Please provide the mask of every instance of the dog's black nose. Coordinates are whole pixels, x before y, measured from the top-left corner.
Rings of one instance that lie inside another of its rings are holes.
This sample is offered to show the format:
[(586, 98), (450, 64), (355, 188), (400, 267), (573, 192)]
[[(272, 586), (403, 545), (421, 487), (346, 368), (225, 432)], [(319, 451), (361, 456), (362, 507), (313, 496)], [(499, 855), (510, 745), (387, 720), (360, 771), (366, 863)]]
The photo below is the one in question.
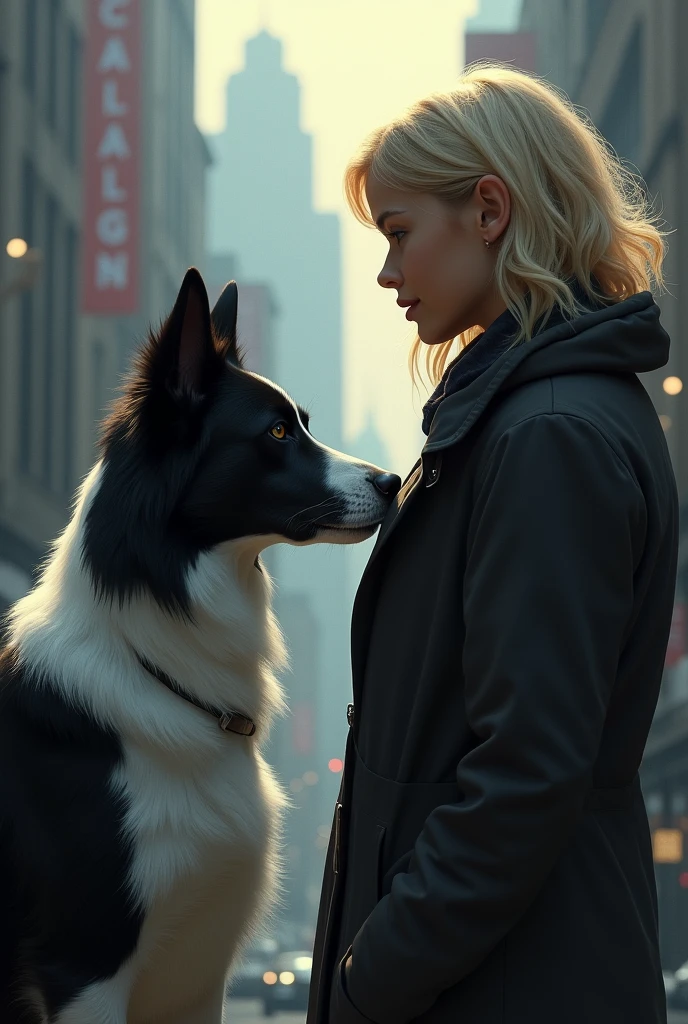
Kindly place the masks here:
[(401, 479), (398, 475), (390, 473), (382, 473), (373, 477), (373, 482), (375, 486), (381, 493), (387, 497), (393, 498), (398, 492), (401, 486)]

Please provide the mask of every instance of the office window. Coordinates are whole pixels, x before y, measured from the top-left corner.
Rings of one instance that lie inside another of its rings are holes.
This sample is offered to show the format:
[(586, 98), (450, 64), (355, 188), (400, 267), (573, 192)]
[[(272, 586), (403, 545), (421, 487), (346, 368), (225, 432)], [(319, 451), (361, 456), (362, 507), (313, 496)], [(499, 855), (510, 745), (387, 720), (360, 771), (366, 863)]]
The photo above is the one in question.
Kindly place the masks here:
[(642, 100), (643, 46), (643, 27), (639, 22), (633, 31), (622, 60), (617, 80), (614, 86), (599, 125), (600, 130), (621, 158), (637, 165), (641, 156), (642, 124), (643, 119)]
[(25, 89), (31, 96), (35, 96), (37, 79), (37, 33), (38, 29), (37, 0), (25, 0), (22, 5), (24, 12), (24, 43), (23, 80)]
[(76, 229), (71, 225), (67, 225), (65, 235), (65, 264), (64, 377), (65, 396), (64, 409), (64, 455), (62, 465), (62, 489), (66, 498), (70, 497), (75, 485), (75, 444), (74, 411), (76, 392), (74, 377), (76, 371), (77, 331), (77, 291), (79, 248), (79, 238)]
[[(21, 293), (20, 302), (20, 329), (18, 427), (19, 443), (18, 447), (19, 467), (26, 474), (30, 470), (33, 412), (32, 376), (34, 345), (34, 320), (35, 308), (31, 289)], [(35, 209), (36, 191), (34, 170), (31, 161), (24, 157), (22, 169), (21, 228), (23, 236), (31, 246), (35, 244)]]
[(586, 34), (586, 48), (589, 53), (593, 51), (595, 47), (613, 0), (587, 0), (585, 14), (586, 20), (585, 24)]
[(68, 157), (74, 167), (80, 165), (81, 153), (82, 92), (81, 88), (83, 52), (82, 42), (74, 26), (70, 24), (67, 34), (67, 49), (68, 53), (67, 76), (66, 121), (66, 145)]
[(55, 435), (55, 394), (60, 378), (60, 368), (56, 353), (58, 338), (56, 319), (59, 304), (57, 283), (56, 279), (62, 268), (62, 260), (58, 258), (57, 233), (57, 204), (53, 196), (48, 194), (46, 198), (43, 279), (44, 287), (43, 322), (42, 338), (43, 342), (43, 356), (41, 370), (43, 417), (43, 424), (41, 448), (41, 480), (46, 488), (52, 489), (52, 479), (54, 464), (53, 439)]
[(46, 118), (52, 129), (58, 128), (60, 87), (59, 76), (62, 47), (61, 29), (62, 31), (60, 0), (47, 0), (47, 79), (46, 102)]

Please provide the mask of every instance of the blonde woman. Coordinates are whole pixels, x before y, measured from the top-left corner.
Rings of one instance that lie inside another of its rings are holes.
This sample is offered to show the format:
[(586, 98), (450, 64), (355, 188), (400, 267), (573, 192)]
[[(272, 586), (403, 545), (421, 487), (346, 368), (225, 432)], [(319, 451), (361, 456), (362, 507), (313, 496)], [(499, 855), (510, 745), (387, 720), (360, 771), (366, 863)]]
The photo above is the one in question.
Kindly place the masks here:
[(638, 771), (656, 703), (670, 624), (677, 562), (677, 491), (662, 426), (637, 374), (664, 366), (670, 346), (649, 288), (661, 288), (664, 239), (634, 180), (568, 100), (542, 81), (505, 68), (480, 66), (467, 70), (451, 93), (431, 95), (370, 137), (346, 171), (346, 193), (355, 215), (381, 231), (389, 246), (378, 281), (419, 326), (411, 357), (414, 373), (422, 350), (436, 389), (424, 408), (425, 446), (384, 523), (357, 593), (352, 630), (353, 699), (344, 776), (328, 853), (315, 948), (308, 1024), (659, 1024), (666, 1020), (650, 837)]

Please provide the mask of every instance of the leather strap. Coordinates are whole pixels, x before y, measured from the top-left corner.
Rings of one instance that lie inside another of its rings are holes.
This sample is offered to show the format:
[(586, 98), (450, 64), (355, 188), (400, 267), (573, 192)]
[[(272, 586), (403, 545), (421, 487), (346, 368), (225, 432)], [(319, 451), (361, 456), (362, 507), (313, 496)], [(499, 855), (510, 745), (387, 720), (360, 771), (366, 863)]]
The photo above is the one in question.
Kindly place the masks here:
[(173, 679), (138, 653), (134, 652), (140, 664), (146, 671), (178, 696), (184, 699), (199, 709), (214, 716), (218, 721), (219, 727), (223, 730), (246, 736), (251, 736), (256, 732), (256, 726), (252, 719), (237, 711), (231, 710), (225, 711), (203, 703), (180, 687)]

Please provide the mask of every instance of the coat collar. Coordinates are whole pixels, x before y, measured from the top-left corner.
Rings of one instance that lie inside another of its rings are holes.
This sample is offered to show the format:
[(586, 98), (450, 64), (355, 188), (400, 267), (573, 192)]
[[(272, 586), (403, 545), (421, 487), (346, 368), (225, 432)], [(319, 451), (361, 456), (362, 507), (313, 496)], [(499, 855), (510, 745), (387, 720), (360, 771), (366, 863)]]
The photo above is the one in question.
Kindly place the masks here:
[(633, 315), (654, 305), (651, 294), (645, 291), (601, 309), (591, 311), (573, 320), (565, 320), (545, 329), (527, 342), (523, 342), (501, 354), (481, 375), (465, 388), (447, 396), (439, 405), (433, 419), (427, 441), (422, 450), (422, 455), (438, 451), (458, 442), (476, 422), (499, 391), (504, 390), (519, 376), (516, 372), (523, 363), (554, 343), (582, 334), (610, 321)]

